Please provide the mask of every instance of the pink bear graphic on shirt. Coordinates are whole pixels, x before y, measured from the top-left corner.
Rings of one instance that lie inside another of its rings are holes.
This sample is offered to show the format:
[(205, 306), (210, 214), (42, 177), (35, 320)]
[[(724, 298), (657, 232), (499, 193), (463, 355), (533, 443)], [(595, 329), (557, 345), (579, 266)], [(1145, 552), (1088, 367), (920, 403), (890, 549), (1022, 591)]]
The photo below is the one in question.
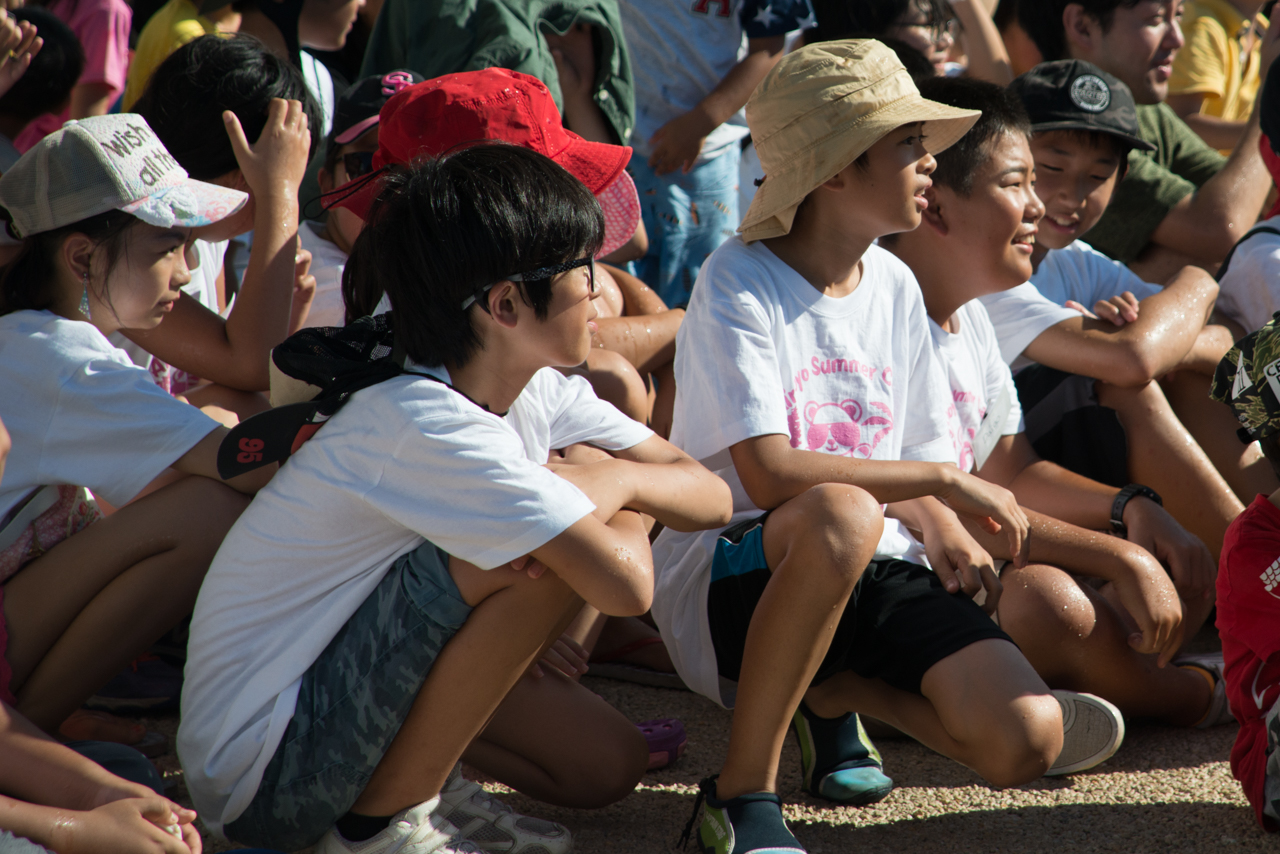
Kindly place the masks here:
[(809, 402), (805, 405), (803, 435), (797, 411), (793, 409), (789, 414), (792, 446), (844, 456), (870, 458), (879, 443), (892, 429), (891, 409), (883, 403), (871, 402), (870, 406), (879, 412), (866, 415), (860, 402), (853, 399), (846, 399), (836, 403)]

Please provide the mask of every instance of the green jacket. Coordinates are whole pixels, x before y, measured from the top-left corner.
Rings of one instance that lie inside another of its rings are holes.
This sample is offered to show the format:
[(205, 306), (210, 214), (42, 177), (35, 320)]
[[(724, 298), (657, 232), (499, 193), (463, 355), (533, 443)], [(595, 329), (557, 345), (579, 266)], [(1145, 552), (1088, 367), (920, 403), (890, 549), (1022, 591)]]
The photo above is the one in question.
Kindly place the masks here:
[(563, 107), (556, 66), (539, 29), (563, 35), (576, 23), (591, 24), (599, 35), (594, 98), (621, 144), (629, 138), (635, 116), (634, 91), (630, 61), (616, 0), (387, 0), (377, 19), (364, 58), (361, 77), (409, 68), (429, 79), (450, 73), (500, 66), (537, 77), (548, 86), (558, 106)]

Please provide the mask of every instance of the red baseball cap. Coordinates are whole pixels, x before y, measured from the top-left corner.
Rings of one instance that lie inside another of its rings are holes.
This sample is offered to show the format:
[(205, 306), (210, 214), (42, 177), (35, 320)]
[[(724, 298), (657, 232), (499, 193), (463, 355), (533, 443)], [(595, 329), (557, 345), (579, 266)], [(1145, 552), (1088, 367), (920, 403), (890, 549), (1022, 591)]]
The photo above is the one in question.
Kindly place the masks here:
[[(606, 237), (606, 248), (627, 242), (639, 221), (639, 201), (625, 168), (631, 156), (631, 147), (587, 141), (563, 126), (559, 111), (547, 87), (535, 77), (503, 68), (487, 69), (449, 74), (404, 88), (388, 100), (380, 112), (379, 147), (372, 157), (374, 171), (390, 164), (404, 164), (423, 157), (433, 157), (474, 142), (500, 140), (525, 147), (549, 157), (581, 181), (602, 200), (623, 197), (628, 186), (634, 202), (623, 199), (624, 211), (606, 211), (606, 222), (630, 223), (630, 230), (619, 240), (616, 226)], [(364, 218), (382, 186), (378, 177), (361, 176), (327, 194), (333, 200), (325, 207), (344, 207)]]

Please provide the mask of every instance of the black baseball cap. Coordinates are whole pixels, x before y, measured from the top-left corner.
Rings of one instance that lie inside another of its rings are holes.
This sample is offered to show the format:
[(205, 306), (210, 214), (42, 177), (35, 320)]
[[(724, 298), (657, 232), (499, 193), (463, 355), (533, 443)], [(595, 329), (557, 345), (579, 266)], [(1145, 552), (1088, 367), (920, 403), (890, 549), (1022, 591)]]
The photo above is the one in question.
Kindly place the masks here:
[(339, 98), (336, 105), (331, 136), (332, 144), (343, 145), (352, 142), (379, 122), (380, 110), (391, 97), (406, 87), (423, 82), (425, 78), (411, 70), (395, 70), (387, 73), (366, 77), (351, 85)]
[(1092, 64), (1081, 60), (1062, 60), (1043, 63), (1017, 78), (1009, 85), (1009, 90), (1020, 98), (1031, 120), (1033, 131), (1078, 130), (1102, 133), (1116, 137), (1131, 148), (1152, 152), (1156, 147), (1140, 137), (1135, 104), (1131, 92), (1123, 82)]

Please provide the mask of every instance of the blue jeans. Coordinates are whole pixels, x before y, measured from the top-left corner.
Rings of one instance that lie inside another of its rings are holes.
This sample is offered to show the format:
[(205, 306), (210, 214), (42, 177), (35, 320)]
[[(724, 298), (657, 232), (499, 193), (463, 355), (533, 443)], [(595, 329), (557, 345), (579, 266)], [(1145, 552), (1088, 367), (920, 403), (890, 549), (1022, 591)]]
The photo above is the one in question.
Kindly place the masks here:
[(632, 263), (632, 273), (649, 285), (671, 307), (681, 307), (687, 303), (702, 262), (726, 240), (733, 236), (739, 223), (739, 179), (740, 149), (735, 143), (712, 160), (697, 166), (686, 175), (678, 171), (658, 177), (639, 154), (633, 154), (628, 167), (639, 194), (643, 221), (648, 235), (649, 249), (644, 257)]
[(227, 837), (237, 842), (292, 851), (313, 846), (359, 797), (407, 716), (429, 671), (443, 648), (465, 622), (471, 612), (448, 571), (449, 556), (429, 542), (397, 559), (379, 584), (303, 676), (293, 716), (264, 774), (257, 792), (245, 812), (224, 827)]

